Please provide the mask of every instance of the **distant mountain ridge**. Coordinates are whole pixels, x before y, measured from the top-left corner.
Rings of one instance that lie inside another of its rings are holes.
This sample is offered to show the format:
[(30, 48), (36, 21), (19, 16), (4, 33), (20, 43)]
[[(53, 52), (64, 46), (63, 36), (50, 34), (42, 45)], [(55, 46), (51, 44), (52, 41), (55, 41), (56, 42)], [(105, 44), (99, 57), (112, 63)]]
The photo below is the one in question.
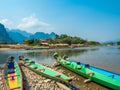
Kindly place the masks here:
[(9, 29), (4, 27), (4, 25), (0, 23), (0, 43), (14, 43), (12, 42), (17, 43), (23, 43), (24, 40), (29, 39), (45, 39), (54, 38), (56, 34), (53, 32), (49, 34), (47, 33), (41, 32), (37, 32), (34, 34), (18, 29), (14, 29), (10, 30)]
[(28, 39), (31, 34), (32, 36), (32, 34), (22, 30), (18, 29), (13, 29), (11, 30), (7, 29), (8, 35), (9, 33), (10, 38), (12, 38), (12, 40), (16, 43), (23, 43), (24, 40)]
[(32, 34), (22, 30), (18, 29), (12, 29), (11, 32), (20, 33), (18, 34), (24, 35), (22, 36), (29, 38), (27, 37), (31, 37), (29, 36), (32, 35)]
[(32, 39), (46, 39), (53, 38), (55, 35), (55, 33), (53, 32), (49, 34), (48, 33), (40, 32), (36, 32), (36, 33), (30, 36), (29, 38)]
[(0, 23), (0, 43), (12, 43), (13, 41), (10, 37), (6, 30), (6, 29), (3, 24)]
[(28, 38), (24, 36), (20, 33), (12, 31), (8, 31), (9, 36), (10, 36), (15, 43), (23, 43), (24, 40)]
[(24, 40), (29, 39), (45, 39), (54, 38), (56, 34), (53, 32), (50, 33), (50, 34), (42, 32), (36, 32), (35, 34), (29, 33), (25, 31), (23, 31), (19, 29), (14, 29), (10, 30), (8, 29), (7, 31), (9, 35), (13, 40), (14, 42), (19, 43), (23, 43)]
[(111, 40), (103, 42), (101, 43), (115, 43), (119, 41), (120, 41), (120, 39), (113, 39), (115, 40)]

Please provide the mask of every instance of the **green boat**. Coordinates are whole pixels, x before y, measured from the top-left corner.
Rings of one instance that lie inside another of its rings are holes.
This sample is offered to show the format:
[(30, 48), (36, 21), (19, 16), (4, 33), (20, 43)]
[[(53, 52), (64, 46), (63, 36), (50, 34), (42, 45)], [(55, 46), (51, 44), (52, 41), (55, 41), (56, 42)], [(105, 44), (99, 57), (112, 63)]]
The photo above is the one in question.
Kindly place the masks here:
[(68, 82), (72, 81), (73, 79), (73, 77), (69, 77), (63, 74), (53, 70), (47, 67), (34, 62), (35, 61), (32, 61), (28, 59), (19, 59), (19, 60), (21, 63), (23, 65), (36, 73), (46, 77), (57, 81)]
[[(116, 73), (117, 80), (116, 78), (109, 76), (105, 75), (105, 73), (102, 73), (98, 72), (98, 67), (97, 70), (93, 70), (89, 68), (88, 69), (85, 65), (81, 64), (77, 64), (77, 63), (72, 61), (66, 60), (62, 58), (56, 53), (55, 52), (54, 57), (59, 64), (68, 69), (88, 79), (86, 81), (88, 80), (93, 81), (97, 83), (112, 89), (116, 90), (120, 90), (120, 80), (118, 80), (118, 77), (119, 78), (117, 74)], [(102, 71), (105, 72), (105, 71), (106, 70)], [(102, 70), (104, 69), (99, 69)]]
[(22, 77), (21, 70), (17, 62), (16, 61), (12, 61), (12, 65), (10, 61), (6, 62), (6, 63), (4, 67), (3, 77), (2, 77), (5, 89), (6, 90), (23, 90), (23, 82)]

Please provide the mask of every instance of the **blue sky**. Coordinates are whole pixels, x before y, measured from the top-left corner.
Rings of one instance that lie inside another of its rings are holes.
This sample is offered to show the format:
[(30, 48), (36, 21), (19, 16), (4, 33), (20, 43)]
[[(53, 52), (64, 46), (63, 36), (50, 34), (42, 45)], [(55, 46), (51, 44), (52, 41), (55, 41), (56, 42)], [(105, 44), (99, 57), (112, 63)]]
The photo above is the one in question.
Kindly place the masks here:
[(41, 32), (46, 32), (51, 33), (49, 32), (54, 32), (58, 34), (66, 34), (74, 36), (78, 36), (88, 40), (94, 40), (102, 42), (105, 41), (111, 40), (115, 40), (120, 39), (120, 0), (0, 0), (0, 22), (4, 24), (5, 24), (6, 27), (11, 29), (16, 28), (28, 31), (29, 32), (34, 33), (38, 31)]

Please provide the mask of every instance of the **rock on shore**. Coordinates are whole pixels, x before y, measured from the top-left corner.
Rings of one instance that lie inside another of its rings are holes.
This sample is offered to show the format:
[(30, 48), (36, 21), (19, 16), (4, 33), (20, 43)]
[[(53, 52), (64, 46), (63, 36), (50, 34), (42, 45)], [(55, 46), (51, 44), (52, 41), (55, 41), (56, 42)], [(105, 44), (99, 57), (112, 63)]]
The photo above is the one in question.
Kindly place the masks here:
[(3, 70), (0, 66), (0, 90), (4, 90), (4, 86), (2, 80), (2, 74)]

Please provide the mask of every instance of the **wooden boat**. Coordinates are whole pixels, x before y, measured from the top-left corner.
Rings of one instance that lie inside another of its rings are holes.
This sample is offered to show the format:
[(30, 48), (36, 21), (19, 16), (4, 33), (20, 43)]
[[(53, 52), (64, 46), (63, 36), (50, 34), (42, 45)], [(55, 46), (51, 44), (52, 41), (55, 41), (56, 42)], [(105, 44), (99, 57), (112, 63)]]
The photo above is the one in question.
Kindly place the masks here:
[(53, 70), (47, 67), (34, 62), (35, 61), (28, 60), (30, 59), (26, 59), (22, 60), (24, 59), (20, 59), (18, 60), (22, 63), (21, 64), (33, 71), (36, 72), (36, 73), (51, 79), (58, 81), (69, 82), (73, 80), (73, 77), (69, 77), (63, 74)]
[(100, 84), (112, 89), (119, 90), (120, 90), (120, 75), (106, 70), (91, 66), (79, 62), (71, 61), (71, 60), (67, 58), (67, 60), (62, 58), (56, 53), (55, 52), (54, 57), (57, 61), (59, 64), (68, 69), (88, 79), (83, 82), (89, 81), (93, 81)]
[(3, 79), (2, 77), (3, 81), (4, 84), (5, 90), (23, 90), (23, 83), (21, 70), (17, 62), (15, 61), (13, 61), (14, 67), (13, 68), (9, 68), (10, 66), (9, 67), (10, 63), (9, 61), (7, 62), (6, 63), (4, 67), (3, 77), (2, 75)]
[(120, 81), (120, 74), (116, 73), (106, 70), (96, 67), (92, 66), (88, 64), (86, 64), (72, 60), (68, 59), (70, 60), (67, 61), (74, 62), (79, 65), (83, 66), (90, 69), (91, 70), (98, 72), (107, 76), (115, 79), (119, 81)]

